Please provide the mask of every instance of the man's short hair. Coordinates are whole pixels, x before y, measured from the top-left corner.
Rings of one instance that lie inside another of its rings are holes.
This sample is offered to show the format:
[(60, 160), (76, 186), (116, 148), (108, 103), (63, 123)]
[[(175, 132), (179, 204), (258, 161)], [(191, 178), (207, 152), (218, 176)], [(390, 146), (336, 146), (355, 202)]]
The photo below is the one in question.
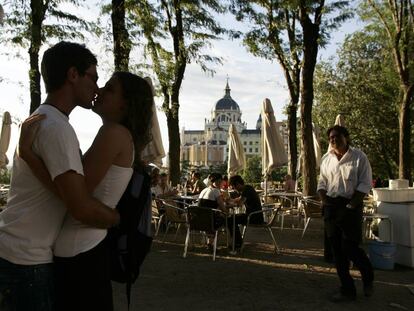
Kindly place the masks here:
[(349, 138), (349, 134), (348, 130), (344, 127), (339, 125), (335, 125), (327, 130), (327, 135), (329, 139), (329, 137), (330, 133), (335, 130), (337, 132), (342, 135), (346, 138), (348, 139)]
[(349, 133), (345, 126), (335, 125), (331, 127), (326, 131), (327, 136), (328, 134), (328, 140), (330, 135), (332, 131), (335, 131), (344, 136), (346, 140), (348, 145), (352, 144), (351, 143), (351, 138), (349, 137)]
[(238, 185), (244, 185), (244, 181), (242, 177), (239, 175), (233, 175), (235, 176), (231, 176), (229, 180), (229, 185), (233, 186)]
[(194, 177), (199, 178), (201, 177), (201, 174), (198, 172), (194, 172), (193, 175)]
[(61, 41), (44, 52), (41, 64), (41, 71), (47, 93), (53, 92), (59, 89), (66, 81), (68, 71), (71, 67), (75, 67), (79, 74), (83, 76), (88, 68), (93, 65), (97, 65), (97, 60), (90, 50), (83, 45), (71, 42)]
[(213, 183), (217, 181), (222, 179), (222, 175), (218, 173), (212, 173), (209, 175), (209, 179), (211, 183)]

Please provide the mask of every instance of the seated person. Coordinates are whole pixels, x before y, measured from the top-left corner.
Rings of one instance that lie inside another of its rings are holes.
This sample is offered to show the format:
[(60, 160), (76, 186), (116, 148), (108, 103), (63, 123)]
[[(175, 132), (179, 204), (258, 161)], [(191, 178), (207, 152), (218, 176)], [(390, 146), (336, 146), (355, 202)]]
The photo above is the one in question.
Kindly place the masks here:
[(200, 194), (202, 190), (203, 190), (207, 187), (201, 179), (201, 174), (198, 172), (194, 172), (194, 173), (192, 176), (192, 187), (190, 191), (193, 194)]
[(296, 187), (296, 183), (295, 180), (292, 179), (291, 175), (286, 175), (284, 179), (285, 180), (284, 185), (284, 191), (289, 192), (294, 192)]
[(175, 196), (177, 194), (177, 190), (173, 189), (168, 183), (168, 175), (165, 173), (161, 173), (159, 176), (159, 183), (151, 188), (153, 194), (156, 198), (163, 199)]
[[(198, 206), (203, 207), (218, 209), (226, 213), (227, 212), (223, 198), (220, 190), (220, 186), (222, 179), (221, 175), (217, 173), (213, 173), (209, 175), (210, 181), (210, 186), (206, 187), (205, 189), (201, 191), (198, 202)], [(214, 224), (215, 228), (219, 228), (225, 223), (225, 219), (220, 215), (216, 215), (214, 220)], [(210, 240), (211, 242), (211, 238), (209, 237), (208, 245), (211, 247)]]
[[(236, 215), (235, 242), (235, 247), (240, 249), (242, 242), (242, 238), (239, 229), (237, 225), (240, 224), (247, 225), (247, 216), (253, 212), (262, 210), (260, 199), (257, 193), (253, 187), (245, 184), (243, 179), (240, 175), (237, 175), (230, 177), (229, 186), (237, 191), (241, 195), (235, 199), (231, 199), (229, 203), (233, 205), (240, 205), (244, 204), (246, 208), (246, 214)], [(264, 222), (262, 213), (254, 214), (250, 219), (250, 224), (261, 224)], [(233, 223), (232, 219), (228, 221), (228, 225), (230, 230), (230, 234), (234, 233), (233, 232)]]

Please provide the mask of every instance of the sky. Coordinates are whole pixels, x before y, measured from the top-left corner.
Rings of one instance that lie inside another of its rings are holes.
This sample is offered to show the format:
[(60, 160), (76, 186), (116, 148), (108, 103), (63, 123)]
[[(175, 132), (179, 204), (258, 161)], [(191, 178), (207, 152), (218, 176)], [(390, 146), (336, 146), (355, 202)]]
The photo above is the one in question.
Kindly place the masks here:
[[(259, 116), (262, 102), (266, 97), (271, 100), (277, 121), (286, 119), (282, 112), (288, 101), (288, 94), (283, 75), (277, 62), (273, 62), (252, 56), (242, 44), (240, 40), (232, 40), (224, 39), (215, 42), (209, 51), (212, 55), (219, 56), (223, 59), (223, 64), (213, 66), (216, 73), (212, 76), (202, 72), (201, 68), (197, 65), (192, 63), (187, 66), (183, 83), (180, 94), (180, 128), (192, 130), (199, 130), (204, 129), (204, 118), (210, 119), (210, 114), (216, 103), (224, 94), (224, 90), (228, 75), (232, 98), (239, 104), (242, 114), (242, 121), (247, 122), (247, 128), (255, 128), (256, 122)], [(19, 51), (21, 57), (7, 56), (0, 49), (0, 70), (3, 81), (0, 81), (0, 114), (7, 110), (15, 121), (12, 127), (12, 136), (7, 156), (11, 160), (17, 142), (18, 132), (17, 123), (28, 116), (30, 101), (27, 72), (29, 64), (27, 53), (23, 50)], [(90, 146), (101, 124), (100, 118), (91, 111), (76, 107), (70, 116), (70, 122), (75, 129), (83, 152)], [(337, 31), (333, 33), (331, 43), (319, 53), (319, 59), (324, 59), (335, 54), (337, 48), (347, 35), (362, 26), (354, 20), (345, 24)], [(84, 42), (98, 57), (99, 66), (98, 70), (99, 78), (98, 85), (103, 86), (108, 78), (112, 61), (112, 57), (100, 44)], [(164, 148), (168, 153), (168, 132), (164, 112), (158, 111), (158, 116), (163, 139)], [(87, 18), (94, 18), (94, 9), (83, 12)], [(231, 17), (226, 17), (221, 21), (230, 25), (234, 23)], [(140, 59), (143, 55), (137, 55), (135, 50), (132, 55), (132, 59)], [(159, 108), (161, 102), (161, 98), (156, 98), (156, 103)], [(39, 52), (41, 56), (46, 47)], [(41, 98), (45, 98), (43, 89)], [(243, 25), (239, 26), (243, 30)]]

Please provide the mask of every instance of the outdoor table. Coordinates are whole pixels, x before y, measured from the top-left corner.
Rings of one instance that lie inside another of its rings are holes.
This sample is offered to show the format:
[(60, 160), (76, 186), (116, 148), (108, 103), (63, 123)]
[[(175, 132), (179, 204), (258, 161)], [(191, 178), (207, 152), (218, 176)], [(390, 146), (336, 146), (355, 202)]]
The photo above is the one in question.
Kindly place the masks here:
[(184, 207), (186, 207), (186, 205), (190, 205), (198, 200), (198, 195), (190, 196), (192, 195), (177, 195), (175, 198), (176, 201), (180, 201), (184, 203)]
[(241, 215), (246, 214), (246, 210), (244, 205), (241, 207), (236, 206), (232, 206), (229, 208), (229, 212), (228, 215), (232, 216), (233, 227), (232, 228), (232, 249), (230, 253), (233, 255), (237, 254), (236, 253), (235, 248), (235, 231), (236, 225), (235, 218), (236, 220), (236, 215)]

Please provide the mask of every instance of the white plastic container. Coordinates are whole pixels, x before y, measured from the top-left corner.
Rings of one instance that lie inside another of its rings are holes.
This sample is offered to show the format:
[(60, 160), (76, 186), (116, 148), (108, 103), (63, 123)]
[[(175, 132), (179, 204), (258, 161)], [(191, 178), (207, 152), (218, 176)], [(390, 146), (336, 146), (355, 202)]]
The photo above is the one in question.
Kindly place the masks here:
[(388, 202), (394, 203), (403, 202), (414, 202), (414, 189), (413, 187), (407, 188), (394, 189), (384, 188), (374, 188), (373, 191), (373, 197), (375, 201)]
[(389, 189), (392, 190), (406, 188), (410, 187), (409, 186), (409, 181), (406, 179), (392, 179), (390, 180), (389, 181)]
[[(388, 215), (392, 221), (393, 227), (393, 239), (397, 246), (395, 262), (399, 264), (411, 267), (414, 267), (414, 202), (401, 203), (379, 202), (377, 207), (378, 213)], [(384, 239), (388, 238), (389, 234), (386, 226), (379, 226), (379, 238)]]

